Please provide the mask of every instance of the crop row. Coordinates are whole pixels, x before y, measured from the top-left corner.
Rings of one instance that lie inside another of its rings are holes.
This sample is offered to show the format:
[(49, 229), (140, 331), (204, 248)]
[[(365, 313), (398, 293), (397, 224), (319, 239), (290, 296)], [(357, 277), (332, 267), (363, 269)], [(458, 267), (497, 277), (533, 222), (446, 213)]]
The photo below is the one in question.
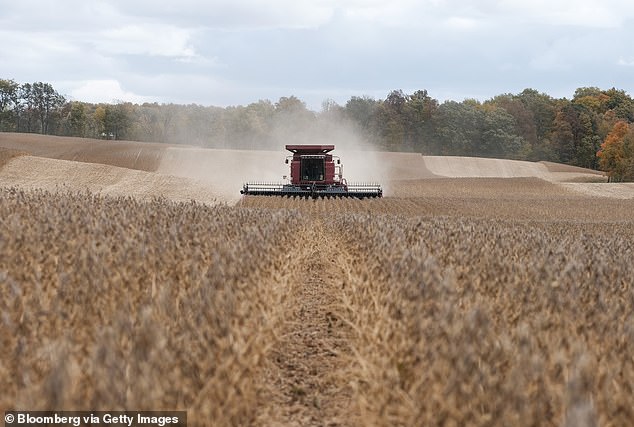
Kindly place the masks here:
[(255, 417), (256, 372), (273, 339), (276, 288), (269, 286), (278, 265), (287, 255), (280, 248), (289, 247), (297, 215), (289, 211), (275, 213), (221, 206), (210, 207), (192, 203), (178, 204), (159, 199), (143, 203), (130, 198), (109, 198), (86, 193), (62, 195), (0, 188), (0, 391), (0, 411), (12, 408), (44, 409), (125, 410), (189, 409), (192, 426), (214, 420), (215, 425), (247, 424)]
[[(423, 197), (389, 197), (374, 199), (336, 198), (268, 197), (245, 196), (241, 199), (237, 206), (261, 208), (273, 210), (288, 209), (304, 213), (328, 216), (343, 213), (369, 213), (376, 215), (423, 217), (489, 218), (543, 222), (548, 222), (565, 220), (572, 222), (599, 223), (606, 221), (621, 222), (631, 221), (634, 210), (634, 200), (598, 199), (591, 199), (569, 193), (562, 189), (553, 191), (554, 184), (542, 184), (538, 182), (533, 190), (520, 193), (506, 192), (516, 187), (497, 186), (486, 190), (477, 187), (481, 184), (478, 180), (435, 180), (444, 183), (442, 187), (448, 192), (431, 192)], [(548, 190), (543, 194), (538, 194), (542, 190)]]
[(634, 417), (634, 359), (634, 267), (631, 261), (634, 254), (634, 228), (631, 223), (583, 223), (562, 221), (534, 224), (512, 221), (442, 218), (424, 219), (349, 213), (336, 217), (331, 226), (345, 236), (347, 249), (361, 257), (349, 275), (343, 304), (348, 322), (355, 326), (356, 336), (352, 344), (357, 355), (355, 395), (356, 409), (369, 425), (478, 425), (627, 426)]

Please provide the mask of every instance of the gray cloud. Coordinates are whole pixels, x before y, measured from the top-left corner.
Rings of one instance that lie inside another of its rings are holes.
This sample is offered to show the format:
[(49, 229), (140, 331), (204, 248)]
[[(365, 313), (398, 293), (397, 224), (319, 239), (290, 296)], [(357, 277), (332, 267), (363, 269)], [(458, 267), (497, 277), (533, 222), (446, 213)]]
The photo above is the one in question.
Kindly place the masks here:
[(424, 88), (439, 99), (485, 98), (530, 87), (558, 96), (570, 96), (577, 86), (619, 87), (633, 93), (634, 80), (631, 76), (634, 52), (630, 42), (633, 38), (634, 3), (622, 0), (485, 0), (477, 2), (454, 0), (344, 0), (222, 0), (138, 1), (110, 0), (95, 2), (64, 0), (53, 2), (0, 0), (0, 60), (3, 78), (12, 78), (19, 82), (48, 81), (65, 94), (78, 99), (110, 102), (114, 99), (218, 105), (245, 104), (266, 98), (276, 100), (281, 96), (297, 95), (316, 110), (326, 97), (342, 103), (354, 95), (385, 96), (389, 90), (402, 88), (406, 92)]

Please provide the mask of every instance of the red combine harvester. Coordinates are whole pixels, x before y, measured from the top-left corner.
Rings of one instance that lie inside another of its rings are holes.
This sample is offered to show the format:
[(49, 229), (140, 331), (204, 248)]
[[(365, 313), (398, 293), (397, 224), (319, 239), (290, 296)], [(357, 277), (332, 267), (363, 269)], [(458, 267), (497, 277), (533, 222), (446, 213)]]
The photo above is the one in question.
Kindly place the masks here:
[(248, 183), (244, 184), (240, 194), (248, 195), (316, 197), (353, 197), (357, 198), (382, 197), (382, 187), (378, 184), (357, 184), (347, 183), (343, 175), (343, 166), (339, 158), (329, 153), (335, 149), (334, 145), (286, 145), (286, 149), (294, 154), (285, 158), (288, 165), (290, 157), (290, 183), (285, 184), (275, 183)]

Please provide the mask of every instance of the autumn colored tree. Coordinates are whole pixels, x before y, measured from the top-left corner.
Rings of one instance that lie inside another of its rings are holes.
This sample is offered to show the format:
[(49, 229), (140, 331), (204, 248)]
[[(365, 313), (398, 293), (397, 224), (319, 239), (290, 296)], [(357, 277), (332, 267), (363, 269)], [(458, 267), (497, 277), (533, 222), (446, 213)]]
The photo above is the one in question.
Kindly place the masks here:
[(597, 155), (599, 159), (599, 165), (602, 170), (607, 172), (610, 181), (622, 181), (626, 173), (626, 167), (629, 160), (626, 156), (625, 145), (626, 136), (633, 131), (626, 121), (618, 121), (612, 130), (605, 139)]
[(634, 182), (634, 130), (632, 129), (632, 125), (630, 125), (630, 131), (626, 135), (624, 139), (624, 150), (623, 181)]

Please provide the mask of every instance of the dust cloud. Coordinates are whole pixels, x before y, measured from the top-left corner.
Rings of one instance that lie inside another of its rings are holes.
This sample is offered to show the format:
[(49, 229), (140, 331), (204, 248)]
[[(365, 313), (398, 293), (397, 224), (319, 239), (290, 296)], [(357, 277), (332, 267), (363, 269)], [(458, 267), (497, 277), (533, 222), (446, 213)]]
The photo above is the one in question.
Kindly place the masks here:
[[(284, 177), (290, 177), (290, 170), (284, 159), (292, 154), (284, 149), (286, 144), (296, 144), (335, 145), (334, 155), (339, 157), (343, 166), (343, 175), (349, 183), (381, 183), (385, 194), (389, 175), (389, 168), (381, 153), (360, 138), (351, 126), (344, 124), (336, 126), (330, 124), (325, 132), (320, 132), (315, 129), (306, 129), (302, 133), (297, 130), (291, 131), (280, 126), (274, 133), (278, 142), (274, 148), (271, 142), (266, 143), (267, 150), (237, 150), (171, 146), (163, 153), (158, 172), (183, 177), (192, 178), (207, 184), (224, 200), (231, 204), (240, 200), (240, 191), (244, 182), (260, 182), (285, 183)], [(242, 145), (237, 140), (235, 146)]]
[(278, 152), (255, 150), (226, 150), (183, 147), (169, 147), (163, 154), (158, 172), (166, 174), (191, 178), (209, 185), (218, 196), (231, 205), (238, 201), (243, 183), (253, 180), (271, 182), (282, 181), (282, 176), (285, 172), (284, 155), (282, 151)]

